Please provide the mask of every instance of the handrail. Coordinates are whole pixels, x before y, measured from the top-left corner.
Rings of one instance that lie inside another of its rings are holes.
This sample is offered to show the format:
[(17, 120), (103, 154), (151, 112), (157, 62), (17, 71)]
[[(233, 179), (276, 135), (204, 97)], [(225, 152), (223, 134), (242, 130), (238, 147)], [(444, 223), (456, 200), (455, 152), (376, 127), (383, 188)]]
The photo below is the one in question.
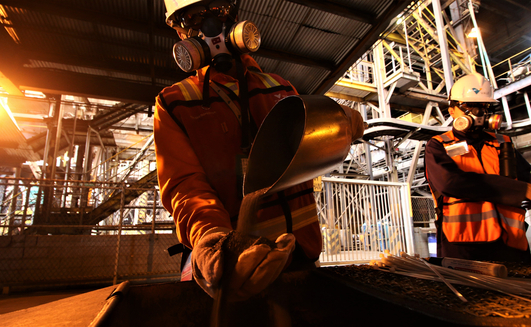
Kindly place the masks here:
[(506, 59), (492, 66), (492, 68), (493, 68), (503, 63), (504, 62), (509, 60), (527, 51), (531, 50), (531, 47), (530, 47), (526, 49), (510, 57), (509, 57)]
[(401, 182), (390, 182), (384, 181), (364, 180), (354, 179), (338, 178), (322, 177), (322, 181), (325, 182), (334, 182), (350, 184), (360, 184), (373, 185), (390, 186), (407, 187), (409, 183)]

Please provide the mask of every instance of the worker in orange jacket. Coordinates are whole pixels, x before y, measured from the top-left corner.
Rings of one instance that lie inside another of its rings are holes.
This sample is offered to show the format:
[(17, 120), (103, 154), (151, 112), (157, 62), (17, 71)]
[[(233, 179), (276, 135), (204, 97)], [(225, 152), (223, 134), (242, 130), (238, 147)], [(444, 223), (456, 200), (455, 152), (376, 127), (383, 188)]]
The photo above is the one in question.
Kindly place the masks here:
[[(167, 23), (176, 30), (181, 40), (174, 47), (174, 56), (181, 69), (187, 72), (197, 71), (195, 75), (164, 89), (157, 98), (154, 126), (158, 176), (162, 203), (172, 215), (176, 224), (178, 240), (192, 253), (182, 272), (182, 280), (189, 279), (187, 273), (191, 267), (193, 277), (208, 294), (213, 296), (223, 273), (223, 251), (233, 251), (227, 244), (249, 243), (239, 256), (231, 278), (232, 299), (242, 300), (260, 292), (275, 279), (286, 266), (314, 266), (320, 255), (322, 244), (311, 180), (262, 199), (257, 216), (258, 230), (255, 237), (234, 232), (242, 199), (243, 176), (250, 147), (258, 127), (275, 104), (284, 97), (298, 94), (289, 82), (274, 74), (265, 74), (247, 53), (257, 51), (260, 41), (258, 30), (251, 21), (237, 21), (237, 8), (233, 1), (165, 0)], [(358, 124), (362, 126), (361, 116), (356, 112)]]
[(460, 78), (451, 89), (449, 113), (454, 118), (453, 129), (441, 135), (435, 136), (427, 143), (425, 153), (426, 176), (435, 201), (437, 216), (437, 255), (441, 257), (450, 257), (474, 260), (531, 262), (531, 256), (526, 235), (525, 210), (521, 205), (531, 198), (531, 165), (514, 149), (509, 137), (499, 134), (484, 131), (483, 129), (498, 130), (502, 116), (489, 112), (490, 105), (497, 102), (493, 97), (493, 90), (488, 81), (479, 73), (473, 73)]

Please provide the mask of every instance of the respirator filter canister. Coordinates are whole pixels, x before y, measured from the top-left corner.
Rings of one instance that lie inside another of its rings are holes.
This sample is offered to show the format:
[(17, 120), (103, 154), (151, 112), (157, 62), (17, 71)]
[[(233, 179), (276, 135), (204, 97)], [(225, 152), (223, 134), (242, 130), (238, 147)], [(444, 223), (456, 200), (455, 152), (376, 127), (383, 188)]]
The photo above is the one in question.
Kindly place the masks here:
[(173, 49), (173, 54), (176, 61), (180, 68), (185, 72), (192, 72), (207, 65), (221, 63), (231, 58), (231, 54), (240, 54), (258, 51), (261, 41), (259, 31), (255, 24), (250, 21), (242, 21), (233, 25), (225, 38), (221, 37), (213, 37), (197, 36), (186, 39), (176, 43)]

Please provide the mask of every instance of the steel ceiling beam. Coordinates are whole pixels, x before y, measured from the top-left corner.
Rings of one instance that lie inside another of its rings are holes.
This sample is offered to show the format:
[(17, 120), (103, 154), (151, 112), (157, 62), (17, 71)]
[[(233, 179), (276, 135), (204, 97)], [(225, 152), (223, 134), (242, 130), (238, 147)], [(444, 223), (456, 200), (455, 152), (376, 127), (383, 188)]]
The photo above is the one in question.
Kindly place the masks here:
[(167, 26), (162, 22), (155, 26), (151, 26), (148, 22), (144, 22), (127, 19), (108, 13), (97, 11), (92, 11), (84, 9), (79, 9), (62, 4), (60, 6), (52, 2), (39, 0), (0, 0), (0, 4), (42, 13), (46, 13), (53, 16), (58, 16), (90, 22), (97, 24), (109, 26), (148, 34), (153, 33), (154, 35), (177, 39), (176, 32)]
[(373, 25), (377, 22), (377, 18), (374, 14), (361, 10), (344, 6), (338, 5), (334, 3), (327, 1), (303, 0), (287, 0), (285, 1), (296, 3), (308, 7), (340, 16), (368, 24)]

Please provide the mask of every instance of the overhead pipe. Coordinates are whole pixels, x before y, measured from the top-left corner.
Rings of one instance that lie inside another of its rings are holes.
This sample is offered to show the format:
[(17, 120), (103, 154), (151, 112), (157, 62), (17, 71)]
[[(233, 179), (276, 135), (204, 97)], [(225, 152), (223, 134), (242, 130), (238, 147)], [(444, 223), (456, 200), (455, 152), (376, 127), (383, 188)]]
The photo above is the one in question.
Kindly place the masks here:
[(54, 147), (53, 159), (53, 163), (51, 166), (51, 171), (50, 175), (52, 179), (56, 179), (55, 172), (56, 172), (57, 160), (58, 155), (60, 146), (62, 131), (62, 119), (64, 110), (64, 106), (61, 102), (62, 95), (56, 99), (55, 111), (56, 121), (56, 131)]
[(434, 11), (434, 15), (435, 19), (438, 38), (441, 54), (441, 59), (443, 67), (444, 75), (446, 86), (447, 94), (450, 94), (450, 90), (453, 85), (452, 65), (451, 64), (449, 55), (448, 44), (446, 36), (446, 31), (444, 27), (445, 25), (442, 16), (442, 11), (441, 6), (439, 0), (432, 0), (432, 6)]
[[(477, 38), (478, 48), (480, 49), (480, 53), (484, 59), (484, 63), (482, 62), (488, 73), (484, 76), (488, 76), (491, 84), (496, 91), (498, 88), (494, 73), (493, 72), (482, 38), (475, 16), (474, 9), (472, 2), (473, 1), (469, 1), (468, 5), (471, 19), (475, 28), (476, 28), (478, 33)], [(502, 96), (501, 98), (507, 126), (507, 130), (512, 128), (512, 119), (508, 102), (505, 96)]]

